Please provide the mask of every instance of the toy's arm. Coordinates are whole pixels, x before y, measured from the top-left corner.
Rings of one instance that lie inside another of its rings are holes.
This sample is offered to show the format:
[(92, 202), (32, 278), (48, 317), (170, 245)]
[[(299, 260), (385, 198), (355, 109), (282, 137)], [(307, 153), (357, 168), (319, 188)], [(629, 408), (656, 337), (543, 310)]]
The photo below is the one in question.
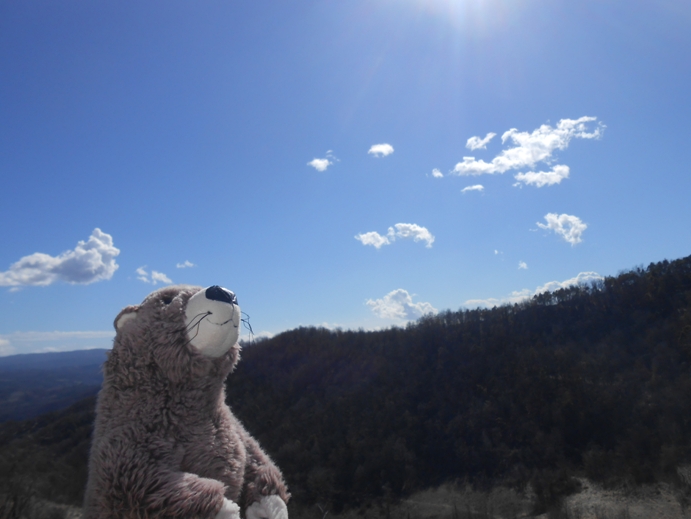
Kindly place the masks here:
[(85, 519), (96, 519), (122, 517), (195, 517), (201, 519), (240, 519), (239, 507), (224, 497), (226, 486), (216, 479), (204, 478), (192, 473), (172, 470), (168, 468), (176, 462), (164, 456), (154, 457), (151, 443), (146, 447), (132, 447), (134, 442), (122, 441), (128, 435), (123, 434), (96, 440), (93, 445), (85, 505)]
[(238, 505), (224, 497), (225, 488), (223, 483), (214, 479), (202, 478), (194, 474), (179, 472), (172, 472), (165, 474), (159, 474), (157, 489), (144, 497), (145, 508), (155, 516), (157, 512), (162, 512), (164, 516), (193, 517), (199, 517), (211, 519), (240, 519), (240, 510)]
[(243, 498), (246, 508), (247, 519), (288, 519), (286, 504), (290, 497), (280, 471), (259, 445), (244, 429), (240, 428), (247, 455), (245, 474), (245, 485)]

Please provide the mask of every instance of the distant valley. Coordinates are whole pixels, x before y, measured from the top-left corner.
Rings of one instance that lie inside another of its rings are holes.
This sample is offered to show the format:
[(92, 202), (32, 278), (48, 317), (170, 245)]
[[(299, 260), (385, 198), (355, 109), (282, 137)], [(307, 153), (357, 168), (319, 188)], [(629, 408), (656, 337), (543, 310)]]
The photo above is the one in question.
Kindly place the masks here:
[(24, 420), (67, 407), (77, 401), (97, 393), (102, 383), (101, 367), (106, 358), (106, 349), (93, 349), (79, 351), (14, 355), (0, 358), (0, 422), (11, 420)]

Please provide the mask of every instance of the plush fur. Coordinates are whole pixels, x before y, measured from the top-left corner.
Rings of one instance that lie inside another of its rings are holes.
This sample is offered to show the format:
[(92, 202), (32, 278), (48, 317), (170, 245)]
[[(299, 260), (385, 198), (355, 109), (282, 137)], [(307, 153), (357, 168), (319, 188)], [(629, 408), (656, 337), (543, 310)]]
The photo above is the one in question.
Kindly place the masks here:
[[(124, 308), (115, 320), (117, 332), (113, 349), (104, 365), (104, 382), (98, 398), (96, 419), (89, 462), (89, 475), (85, 499), (84, 519), (123, 519), (186, 518), (213, 519), (222, 516), (230, 500), (245, 508), (262, 500), (264, 496), (278, 496), (286, 504), (289, 496), (280, 471), (236, 418), (225, 403), (224, 381), (239, 360), (239, 344), (217, 359), (203, 355), (190, 344), (184, 316), (186, 302), (202, 288), (187, 286), (170, 286), (152, 293), (140, 305)], [(285, 505), (271, 497), (270, 503), (278, 503), (285, 509)]]

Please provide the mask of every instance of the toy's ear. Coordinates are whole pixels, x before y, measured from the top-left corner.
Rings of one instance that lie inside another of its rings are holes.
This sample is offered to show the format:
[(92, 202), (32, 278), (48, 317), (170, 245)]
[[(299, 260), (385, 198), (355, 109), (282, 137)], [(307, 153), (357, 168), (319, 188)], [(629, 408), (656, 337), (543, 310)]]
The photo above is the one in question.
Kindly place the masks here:
[(139, 306), (128, 306), (121, 311), (116, 318), (114, 322), (114, 326), (117, 331), (121, 330), (126, 323), (132, 320), (136, 319)]

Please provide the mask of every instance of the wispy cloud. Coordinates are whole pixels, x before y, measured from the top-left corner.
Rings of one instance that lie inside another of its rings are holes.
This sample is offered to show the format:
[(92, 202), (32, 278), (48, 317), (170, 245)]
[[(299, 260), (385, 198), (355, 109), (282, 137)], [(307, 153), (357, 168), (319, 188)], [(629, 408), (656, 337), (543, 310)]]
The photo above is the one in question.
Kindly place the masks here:
[(546, 292), (553, 292), (562, 288), (566, 288), (574, 285), (587, 284), (597, 281), (602, 281), (604, 277), (595, 272), (589, 271), (580, 273), (576, 276), (564, 281), (551, 281), (537, 288), (534, 294), (538, 294)]
[(118, 266), (115, 259), (121, 251), (113, 246), (113, 238), (96, 227), (87, 241), (79, 241), (74, 250), (69, 250), (57, 256), (53, 256), (43, 253), (36, 253), (23, 257), (18, 261), (10, 266), (9, 270), (0, 273), (0, 286), (18, 287), (23, 286), (47, 286), (59, 281), (75, 284), (88, 284), (98, 281), (111, 279)]
[(435, 168), (432, 171), (432, 176), (435, 178), (443, 178), (444, 175), (443, 174), (439, 169)]
[(469, 308), (475, 308), (479, 307), (484, 308), (491, 308), (495, 306), (500, 306), (506, 304), (515, 304), (530, 298), (535, 293), (528, 289), (524, 289), (519, 291), (512, 291), (509, 295), (500, 298), (472, 299), (465, 301), (463, 305)]
[(360, 241), (364, 245), (369, 245), (373, 246), (378, 249), (384, 245), (388, 245), (392, 242), (386, 235), (382, 236), (377, 231), (370, 231), (372, 232), (361, 233), (355, 236), (356, 239)]
[(368, 151), (368, 154), (372, 154), (376, 157), (384, 157), (394, 153), (394, 148), (390, 144), (384, 143), (382, 144), (378, 144), (372, 145)]
[(153, 270), (152, 270), (150, 274), (146, 271), (146, 266), (143, 266), (136, 269), (137, 279), (141, 281), (155, 285), (159, 282), (166, 284), (170, 284), (174, 282), (163, 273)]
[(9, 340), (5, 339), (0, 339), (0, 357), (14, 354), (17, 350), (10, 344)]
[(484, 190), (484, 186), (479, 184), (477, 185), (468, 186), (461, 190), (461, 193), (465, 193), (473, 191), (483, 192)]
[(426, 247), (430, 248), (435, 240), (435, 237), (431, 234), (427, 228), (415, 224), (399, 223), (389, 228), (386, 235), (381, 235), (377, 232), (373, 231), (356, 235), (355, 239), (359, 240), (363, 245), (371, 245), (378, 249), (384, 245), (388, 245), (400, 238), (404, 239), (409, 238), (413, 239), (415, 242), (422, 241), (426, 242)]
[(485, 149), (487, 145), (492, 138), (496, 136), (496, 133), (490, 132), (482, 139), (476, 135), (472, 137), (467, 140), (466, 147), (471, 150), (481, 149)]
[(374, 300), (370, 299), (365, 302), (378, 317), (385, 319), (400, 320), (414, 320), (427, 314), (431, 313), (435, 314), (439, 311), (427, 302), (413, 302), (413, 296), (403, 289), (397, 289), (385, 295), (383, 298)]
[[(475, 175), (505, 173), (506, 171), (527, 168), (533, 168), (539, 163), (552, 163), (554, 151), (566, 149), (573, 138), (596, 139), (601, 137), (605, 127), (601, 122), (590, 132), (588, 128), (589, 124), (595, 122), (598, 118), (585, 116), (578, 119), (561, 119), (554, 128), (545, 124), (532, 132), (520, 132), (514, 128), (507, 131), (502, 135), (502, 143), (512, 142), (514, 146), (504, 150), (490, 162), (475, 159), (475, 157), (463, 157), (463, 161), (456, 164), (453, 172), (458, 175)], [(568, 167), (556, 164), (550, 172), (529, 172), (516, 175), (517, 181), (539, 187), (555, 184), (568, 177)], [(486, 140), (474, 137), (468, 140), (468, 147), (477, 145), (476, 149)]]
[(545, 186), (558, 184), (563, 180), (569, 177), (570, 170), (568, 166), (564, 165), (557, 165), (552, 168), (552, 171), (544, 172), (538, 172), (518, 173), (513, 177), (518, 181), (513, 186), (519, 186), (523, 183), (529, 185), (533, 185), (539, 188)]
[(109, 348), (112, 344), (112, 340), (115, 335), (115, 330), (108, 331), (86, 331), (16, 332), (10, 334), (0, 335), (0, 356), (4, 356), (16, 354), (56, 351), (68, 351), (95, 348)]
[(518, 267), (519, 270), (522, 269), (528, 270), (528, 266), (526, 262), (522, 261), (520, 261)]
[(582, 234), (587, 228), (587, 224), (583, 223), (580, 218), (572, 215), (564, 214), (558, 215), (555, 213), (549, 213), (544, 217), (547, 224), (537, 223), (538, 227), (543, 229), (552, 231), (561, 236), (565, 241), (569, 242), (572, 246), (582, 241)]
[(509, 295), (499, 298), (473, 299), (465, 301), (464, 306), (470, 308), (475, 308), (479, 307), (490, 308), (507, 304), (512, 304), (519, 303), (536, 295), (546, 292), (553, 292), (562, 288), (566, 288), (574, 285), (587, 284), (605, 279), (597, 273), (592, 272), (582, 272), (572, 278), (562, 281), (552, 281), (538, 287), (534, 290), (525, 289), (511, 292)]
[(176, 268), (180, 269), (185, 268), (191, 268), (196, 267), (196, 265), (187, 260), (183, 263), (178, 263), (176, 264)]

